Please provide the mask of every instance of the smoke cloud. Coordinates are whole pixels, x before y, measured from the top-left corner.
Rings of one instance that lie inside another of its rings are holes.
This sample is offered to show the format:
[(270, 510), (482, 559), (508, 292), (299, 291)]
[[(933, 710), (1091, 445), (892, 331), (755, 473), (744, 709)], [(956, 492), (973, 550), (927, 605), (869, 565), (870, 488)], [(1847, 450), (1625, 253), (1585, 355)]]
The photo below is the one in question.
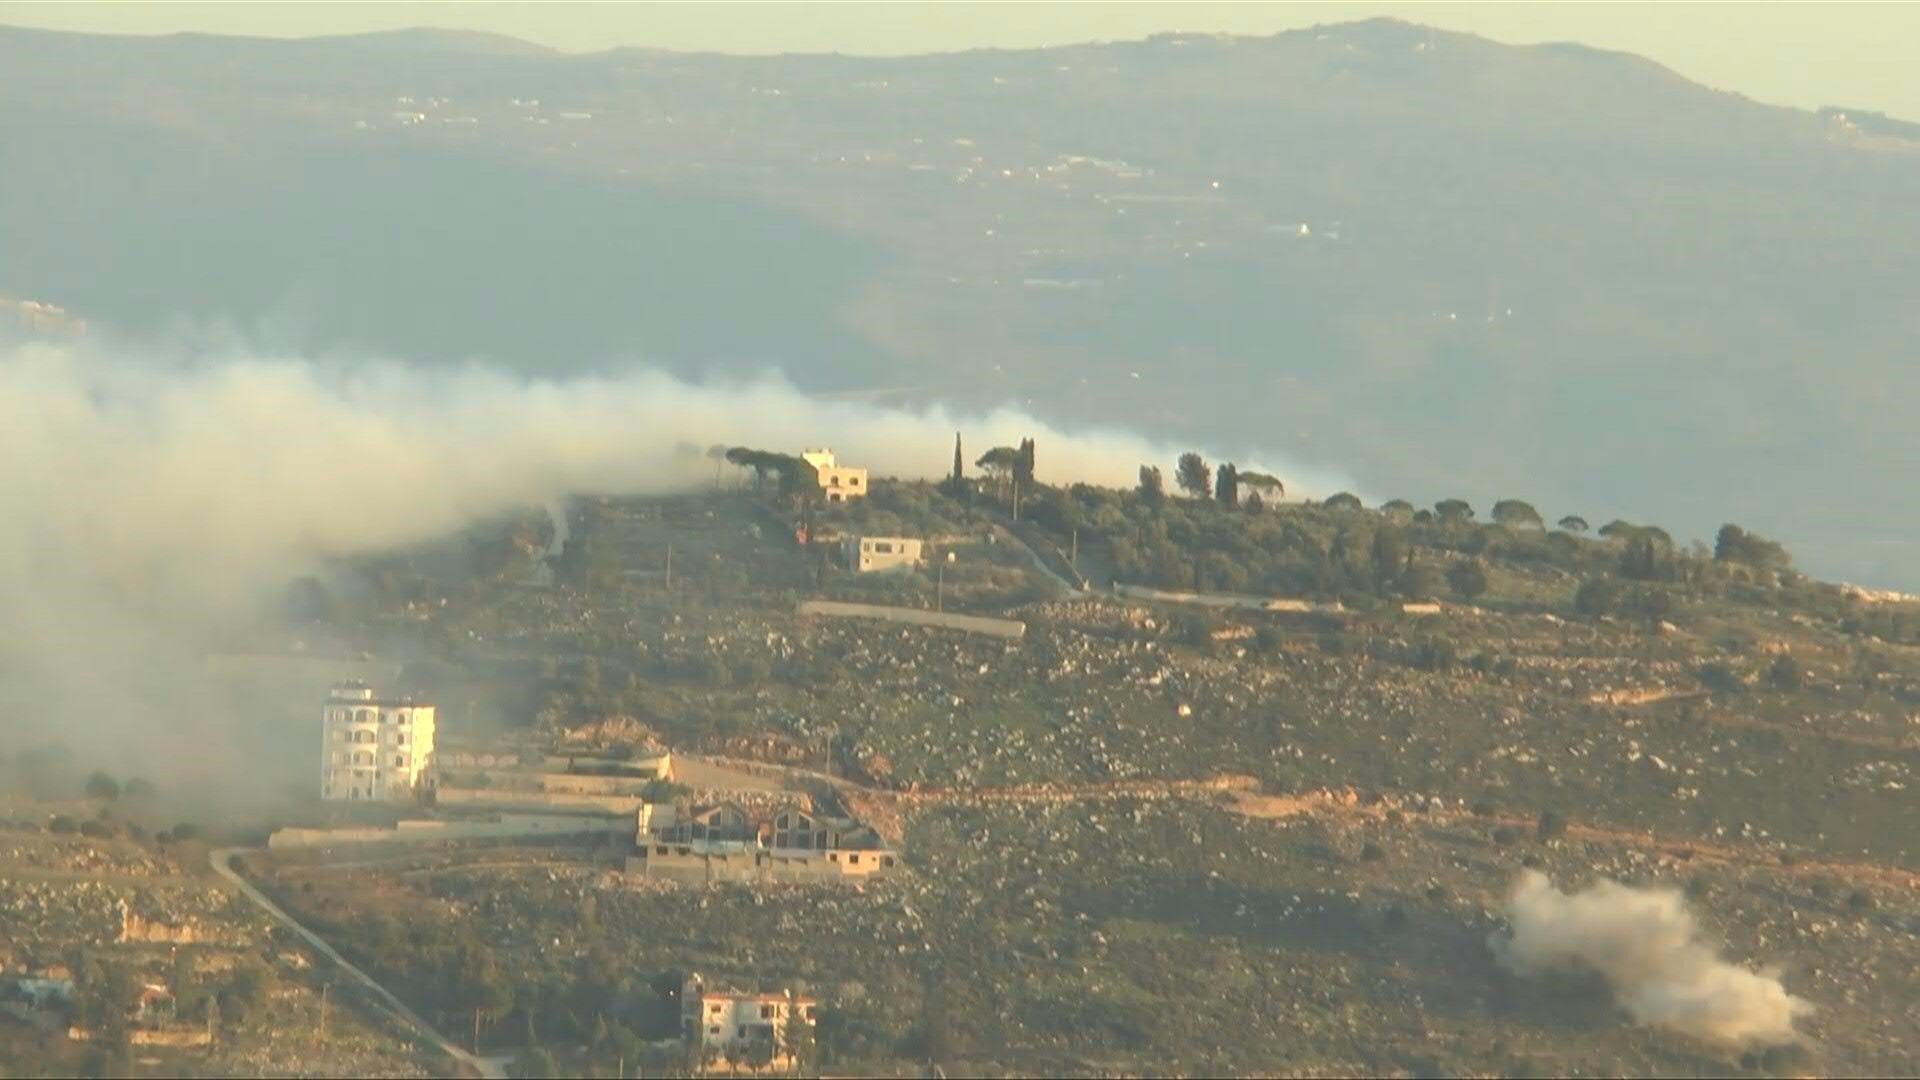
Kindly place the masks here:
[(1788, 993), (1778, 978), (1725, 961), (1703, 938), (1679, 890), (1639, 889), (1604, 880), (1571, 895), (1557, 890), (1543, 873), (1526, 870), (1518, 881), (1507, 906), (1510, 932), (1490, 942), (1500, 963), (1522, 976), (1575, 967), (1599, 972), (1635, 1023), (1666, 1028), (1698, 1039), (1742, 1049), (1796, 1042), (1795, 1020), (1811, 1010), (1811, 1004)]
[[(0, 735), (19, 743), (58, 738), (106, 745), (138, 763), (182, 757), (187, 746), (214, 747), (230, 725), (193, 679), (154, 677), (198, 667), (213, 644), (277, 605), (287, 582), (337, 559), (429, 540), (510, 509), (559, 503), (571, 494), (661, 494), (712, 480), (707, 446), (741, 444), (790, 452), (824, 444), (878, 476), (939, 477), (950, 467), (953, 432), (965, 432), (969, 457), (1029, 435), (1037, 439), (1041, 479), (1131, 485), (1142, 461), (1171, 466), (1177, 450), (1116, 431), (1064, 431), (1013, 410), (966, 417), (937, 407), (913, 411), (807, 397), (777, 375), (739, 384), (695, 385), (651, 370), (554, 382), (482, 367), (424, 369), (396, 363), (328, 363), (252, 357), (230, 348), (213, 359), (80, 342), (0, 348), (0, 615)], [(1243, 457), (1309, 492), (1330, 490), (1297, 473)]]

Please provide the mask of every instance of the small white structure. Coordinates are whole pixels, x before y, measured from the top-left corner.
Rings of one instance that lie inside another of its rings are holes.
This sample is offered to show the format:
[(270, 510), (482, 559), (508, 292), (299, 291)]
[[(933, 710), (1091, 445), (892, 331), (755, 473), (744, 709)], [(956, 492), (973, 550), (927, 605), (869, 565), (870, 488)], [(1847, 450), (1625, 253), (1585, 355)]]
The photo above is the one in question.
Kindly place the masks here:
[(372, 800), (395, 801), (413, 799), (427, 781), (434, 754), (436, 707), (408, 699), (382, 700), (363, 682), (335, 684), (323, 709), (323, 729), (321, 795), (326, 800)]
[(926, 541), (914, 538), (875, 536), (852, 536), (845, 541), (849, 569), (857, 573), (882, 572), (913, 569), (924, 561)]
[(839, 466), (831, 448), (805, 449), (800, 457), (815, 469), (821, 487), (829, 502), (844, 502), (852, 499), (865, 497), (868, 491), (868, 474), (865, 468)]
[(724, 1056), (729, 1049), (742, 1050), (758, 1045), (768, 1058), (761, 1067), (782, 1070), (793, 1064), (787, 1027), (794, 1022), (811, 1027), (816, 1020), (817, 1001), (811, 997), (782, 993), (747, 993), (708, 987), (696, 972), (683, 983), (681, 998), (683, 1037), (690, 1046), (699, 1048), (702, 1058)]

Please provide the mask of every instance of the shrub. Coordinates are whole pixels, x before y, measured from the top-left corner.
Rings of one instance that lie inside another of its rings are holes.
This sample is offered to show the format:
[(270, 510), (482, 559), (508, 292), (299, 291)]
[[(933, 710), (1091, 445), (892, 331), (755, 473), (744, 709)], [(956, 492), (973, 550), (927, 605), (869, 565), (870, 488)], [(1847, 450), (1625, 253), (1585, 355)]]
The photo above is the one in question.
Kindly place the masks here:
[(57, 834), (69, 835), (78, 831), (78, 825), (71, 817), (64, 815), (56, 815), (51, 820), (49, 826), (50, 831)]
[(1745, 682), (1730, 665), (1719, 661), (1710, 661), (1699, 668), (1697, 674), (1702, 684), (1712, 691), (1724, 693), (1738, 693), (1745, 689)]
[(641, 787), (639, 794), (644, 801), (652, 803), (668, 803), (687, 796), (691, 791), (690, 787), (662, 778), (656, 778), (649, 781)]
[(1431, 567), (1422, 565), (1414, 567), (1402, 575), (1398, 582), (1399, 591), (1408, 598), (1414, 600), (1430, 600), (1438, 597), (1446, 586), (1446, 578), (1438, 571)]
[(1255, 635), (1255, 645), (1261, 654), (1270, 656), (1276, 654), (1281, 650), (1285, 637), (1284, 632), (1278, 627), (1272, 624), (1264, 624), (1257, 628)]
[(1376, 843), (1369, 841), (1362, 846), (1359, 857), (1364, 861), (1372, 862), (1379, 861), (1385, 858), (1385, 851)]
[(111, 801), (119, 798), (121, 791), (120, 784), (104, 771), (96, 771), (89, 776), (85, 783), (85, 792), (88, 797)]
[(1420, 670), (1430, 672), (1446, 670), (1455, 666), (1458, 661), (1457, 649), (1447, 638), (1436, 636), (1429, 636), (1415, 643), (1410, 652), (1409, 661), (1412, 666)]
[(1447, 581), (1454, 593), (1462, 598), (1471, 600), (1485, 593), (1488, 588), (1488, 577), (1483, 567), (1477, 562), (1468, 561), (1456, 563), (1447, 572)]
[(1210, 647), (1213, 641), (1212, 635), (1219, 625), (1216, 619), (1208, 615), (1193, 614), (1177, 616), (1174, 623), (1175, 637), (1182, 643), (1198, 647)]
[(1805, 673), (1798, 661), (1790, 655), (1783, 653), (1776, 658), (1768, 669), (1768, 681), (1774, 689), (1782, 691), (1797, 690), (1803, 686), (1805, 681)]
[(1563, 836), (1568, 825), (1562, 815), (1552, 810), (1541, 812), (1536, 825), (1536, 839), (1543, 843)]
[(1576, 592), (1574, 600), (1575, 609), (1579, 614), (1590, 617), (1596, 617), (1613, 614), (1619, 609), (1621, 602), (1621, 589), (1617, 582), (1604, 576), (1586, 580)]

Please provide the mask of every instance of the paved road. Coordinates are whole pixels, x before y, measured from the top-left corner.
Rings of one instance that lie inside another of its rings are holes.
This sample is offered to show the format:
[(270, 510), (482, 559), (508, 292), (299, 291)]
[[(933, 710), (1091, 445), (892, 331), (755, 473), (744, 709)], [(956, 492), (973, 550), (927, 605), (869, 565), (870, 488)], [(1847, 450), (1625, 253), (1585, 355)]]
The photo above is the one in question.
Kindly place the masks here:
[(506, 1057), (478, 1057), (447, 1039), (382, 985), (349, 961), (317, 934), (293, 918), (242, 877), (232, 865), (233, 857), (247, 849), (226, 848), (211, 851), (210, 860), (216, 873), (233, 885), (248, 899), (294, 931), (318, 952), (325, 956), (351, 977), (359, 982), (425, 1038), (463, 1066), (469, 1072), (486, 1080), (506, 1080)]

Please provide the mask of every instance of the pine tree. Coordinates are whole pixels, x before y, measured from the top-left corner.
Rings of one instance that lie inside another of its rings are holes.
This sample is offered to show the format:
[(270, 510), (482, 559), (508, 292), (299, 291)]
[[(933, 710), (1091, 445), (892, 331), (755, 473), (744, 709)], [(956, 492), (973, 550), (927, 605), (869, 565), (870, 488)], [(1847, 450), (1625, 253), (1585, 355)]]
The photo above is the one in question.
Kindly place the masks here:
[(1201, 455), (1196, 452), (1182, 453), (1178, 459), (1175, 479), (1180, 488), (1191, 497), (1201, 499), (1209, 497), (1212, 492), (1212, 480), (1211, 473)]
[(956, 432), (955, 444), (952, 469), (950, 479), (956, 486), (964, 480), (964, 470), (963, 457), (960, 432)]

